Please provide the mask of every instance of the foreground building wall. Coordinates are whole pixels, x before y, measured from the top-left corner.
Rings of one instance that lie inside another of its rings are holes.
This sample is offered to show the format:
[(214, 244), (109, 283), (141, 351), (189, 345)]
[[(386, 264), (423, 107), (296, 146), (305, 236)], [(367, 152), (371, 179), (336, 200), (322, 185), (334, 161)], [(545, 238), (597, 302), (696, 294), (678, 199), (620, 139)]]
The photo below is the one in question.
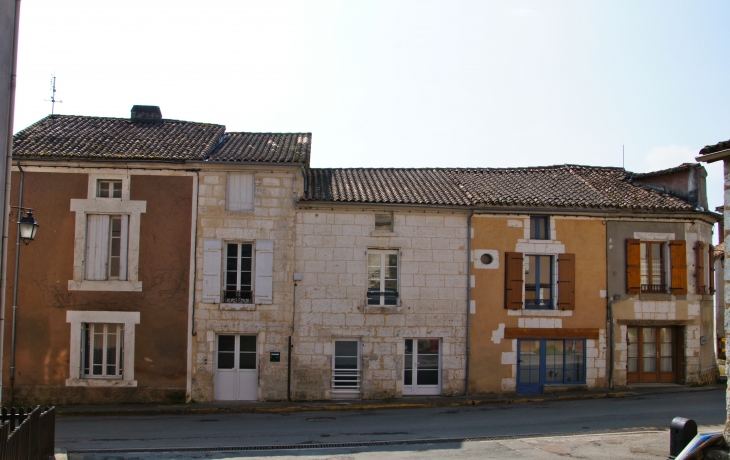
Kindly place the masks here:
[[(452, 396), (464, 394), (465, 372), (466, 250), (466, 214), (434, 210), (383, 209), (360, 207), (310, 208), (302, 204), (296, 215), (296, 271), (303, 276), (296, 289), (295, 334), (293, 340), (292, 395), (295, 400), (329, 399), (338, 397), (372, 399), (394, 398), (409, 394), (437, 394)], [(386, 297), (393, 305), (373, 305), (381, 302), (381, 295), (368, 295), (368, 286), (373, 292), (381, 289), (368, 282), (380, 274), (380, 268), (372, 268), (381, 261), (386, 264), (385, 270), (397, 279), (397, 296)], [(351, 356), (363, 383), (358, 387), (332, 375), (338, 362), (348, 365), (347, 357), (335, 359), (339, 341), (346, 355), (350, 344), (357, 354)], [(376, 214), (392, 216), (392, 226), (388, 231), (376, 230)], [(416, 369), (418, 356), (422, 356), (421, 371)], [(390, 268), (397, 271), (390, 272), (387, 264), (398, 259)]]

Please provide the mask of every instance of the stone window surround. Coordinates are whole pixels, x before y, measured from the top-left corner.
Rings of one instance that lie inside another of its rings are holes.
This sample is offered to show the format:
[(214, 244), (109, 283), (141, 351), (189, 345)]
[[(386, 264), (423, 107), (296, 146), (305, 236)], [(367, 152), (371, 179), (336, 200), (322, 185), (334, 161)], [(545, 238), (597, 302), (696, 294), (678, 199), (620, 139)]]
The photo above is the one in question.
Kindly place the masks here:
[[(139, 250), (140, 240), (140, 214), (146, 212), (146, 201), (130, 201), (130, 175), (125, 173), (91, 173), (88, 178), (88, 186), (87, 199), (72, 199), (70, 210), (76, 213), (74, 255), (74, 279), (68, 281), (68, 291), (142, 291), (142, 283), (138, 279)], [(86, 230), (88, 214), (129, 215), (129, 230), (127, 254), (127, 265), (128, 273), (127, 280), (107, 280), (97, 281), (85, 280), (84, 262), (86, 253)], [(105, 179), (122, 181), (122, 198), (96, 198), (97, 181)]]
[[(66, 386), (103, 387), (137, 387), (137, 382), (134, 378), (135, 331), (135, 325), (140, 323), (140, 312), (102, 311), (67, 311), (66, 322), (71, 324), (69, 377), (66, 381)], [(81, 337), (81, 329), (83, 323), (115, 323), (124, 325), (124, 342), (123, 375), (122, 379), (98, 378), (81, 378), (81, 352), (82, 348)]]

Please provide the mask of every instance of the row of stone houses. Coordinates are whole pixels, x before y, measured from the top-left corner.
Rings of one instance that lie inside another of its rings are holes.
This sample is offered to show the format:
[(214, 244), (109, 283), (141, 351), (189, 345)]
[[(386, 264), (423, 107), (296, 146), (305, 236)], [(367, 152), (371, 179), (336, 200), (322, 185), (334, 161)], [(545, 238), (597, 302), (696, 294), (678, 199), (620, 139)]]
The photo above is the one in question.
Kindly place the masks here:
[(163, 119), (158, 107), (135, 106), (130, 119), (69, 116), (47, 117), (15, 135), (12, 200), (29, 207), (42, 225), (36, 241), (21, 250), (15, 379), (8, 379), (12, 334), (6, 321), (3, 369), (3, 396), (29, 402), (78, 403), (243, 400), (300, 400), (539, 392), (614, 387), (653, 382), (700, 384), (717, 379), (713, 346), (713, 284), (712, 228), (719, 216), (707, 210), (704, 168), (694, 163), (644, 175), (617, 168), (566, 165), (534, 168), (323, 169), (310, 167), (311, 133), (233, 133), (218, 125)]

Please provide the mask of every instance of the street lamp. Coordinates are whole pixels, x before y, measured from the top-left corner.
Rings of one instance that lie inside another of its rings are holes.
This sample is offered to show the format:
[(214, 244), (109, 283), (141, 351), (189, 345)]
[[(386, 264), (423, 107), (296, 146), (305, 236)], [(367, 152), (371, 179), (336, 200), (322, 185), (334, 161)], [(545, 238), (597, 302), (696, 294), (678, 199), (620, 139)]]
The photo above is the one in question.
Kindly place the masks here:
[(18, 230), (20, 235), (20, 239), (27, 245), (34, 240), (38, 227), (39, 226), (36, 219), (33, 216), (33, 211), (28, 209), (27, 215), (21, 218), (18, 222)]

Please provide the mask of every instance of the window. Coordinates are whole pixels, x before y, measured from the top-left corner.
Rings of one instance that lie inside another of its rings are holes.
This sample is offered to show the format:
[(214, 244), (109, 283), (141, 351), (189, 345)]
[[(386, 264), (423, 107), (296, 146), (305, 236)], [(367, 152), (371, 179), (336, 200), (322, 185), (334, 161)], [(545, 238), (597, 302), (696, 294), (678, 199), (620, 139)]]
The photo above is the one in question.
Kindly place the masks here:
[(549, 220), (547, 216), (530, 216), (530, 239), (545, 240), (550, 240), (549, 229)]
[(382, 231), (393, 232), (393, 213), (384, 213), (382, 214), (375, 214), (375, 231)]
[(67, 386), (92, 386), (137, 387), (137, 382), (134, 378), (135, 333), (135, 327), (140, 321), (140, 312), (102, 311), (66, 311), (66, 321), (71, 327), (69, 362), (69, 377), (66, 381)]
[(652, 293), (656, 292), (663, 293), (666, 291), (664, 268), (664, 243), (660, 242), (641, 242), (640, 247), (641, 275), (641, 292), (648, 293)]
[(517, 392), (525, 394), (532, 393), (542, 393), (546, 385), (584, 384), (586, 380), (586, 366), (585, 339), (518, 339), (517, 352), (518, 356), (517, 365)]
[(241, 243), (233, 242), (224, 244), (221, 239), (203, 239), (203, 270), (202, 301), (208, 303), (216, 303), (227, 304), (224, 309), (240, 309), (235, 305), (250, 304), (271, 304), (273, 300), (273, 280), (274, 246), (273, 240), (258, 240), (254, 243)]
[(225, 286), (223, 300), (224, 303), (236, 303), (240, 304), (253, 302), (252, 280), (253, 266), (253, 245), (250, 243), (228, 243), (226, 251), (226, 263)]
[(229, 211), (250, 211), (254, 209), (254, 175), (249, 173), (232, 173), (228, 175), (226, 209)]
[(124, 324), (111, 324), (85, 323), (83, 327), (83, 378), (123, 378), (123, 338)]
[(96, 196), (100, 198), (122, 198), (122, 180), (97, 180), (97, 191)]
[(394, 250), (370, 250), (368, 253), (368, 278), (367, 301), (368, 305), (393, 306), (398, 305), (398, 251)]
[(552, 273), (553, 257), (544, 255), (527, 255), (525, 258), (525, 304), (526, 308), (549, 309), (553, 307), (552, 282)]
[(127, 256), (129, 216), (125, 215), (99, 215), (93, 214), (88, 216), (87, 226), (86, 253), (85, 261), (86, 267), (85, 280), (127, 280)]
[(359, 342), (355, 340), (338, 340), (334, 342), (335, 354), (334, 352), (333, 367), (332, 392), (333, 397), (358, 397), (360, 393), (361, 375), (359, 352)]

